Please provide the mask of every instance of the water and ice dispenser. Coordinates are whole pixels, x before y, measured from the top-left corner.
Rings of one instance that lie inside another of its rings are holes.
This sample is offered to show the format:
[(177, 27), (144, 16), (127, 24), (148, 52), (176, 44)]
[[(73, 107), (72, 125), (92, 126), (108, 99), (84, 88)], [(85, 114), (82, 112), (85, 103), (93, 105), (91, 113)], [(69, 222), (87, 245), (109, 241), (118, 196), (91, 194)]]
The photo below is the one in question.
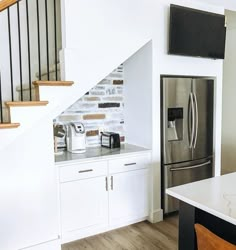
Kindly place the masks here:
[(168, 141), (178, 141), (183, 139), (183, 108), (168, 108), (168, 112), (167, 131), (167, 137)]

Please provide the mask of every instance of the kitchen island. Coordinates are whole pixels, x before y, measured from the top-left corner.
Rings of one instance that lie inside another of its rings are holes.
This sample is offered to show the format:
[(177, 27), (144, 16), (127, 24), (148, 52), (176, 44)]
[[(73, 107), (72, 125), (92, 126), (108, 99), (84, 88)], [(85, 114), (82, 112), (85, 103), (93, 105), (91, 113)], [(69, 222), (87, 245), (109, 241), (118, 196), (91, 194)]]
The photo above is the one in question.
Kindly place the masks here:
[(197, 223), (201, 224), (220, 237), (236, 245), (236, 173), (226, 175), (212, 178), (196, 182), (167, 189), (165, 193), (176, 198), (180, 201), (179, 220), (179, 250), (190, 250), (197, 249), (195, 232), (194, 228), (194, 224)]

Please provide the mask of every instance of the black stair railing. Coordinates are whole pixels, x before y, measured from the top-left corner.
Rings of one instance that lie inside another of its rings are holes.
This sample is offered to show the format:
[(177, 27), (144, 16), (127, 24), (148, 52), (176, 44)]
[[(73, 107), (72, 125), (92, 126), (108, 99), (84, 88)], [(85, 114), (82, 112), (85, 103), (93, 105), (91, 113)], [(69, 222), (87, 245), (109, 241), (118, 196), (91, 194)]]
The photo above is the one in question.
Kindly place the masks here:
[(3, 113), (2, 98), (2, 94), (1, 79), (1, 72), (0, 74), (0, 110), (1, 112), (0, 117), (1, 121), (0, 119), (1, 123), (3, 123)]
[(31, 51), (30, 37), (29, 20), (29, 13), (28, 0), (26, 0), (26, 16), (27, 32), (27, 37), (28, 53), (28, 67), (29, 83), (29, 92), (30, 102), (32, 99), (32, 91), (31, 84), (32, 80), (31, 75), (31, 53), (30, 49)]
[[(0, 23), (0, 28), (7, 23), (7, 33), (1, 34), (0, 41), (0, 47), (2, 43), (1, 40), (7, 41), (7, 46), (4, 50), (4, 53), (8, 56), (9, 66), (7, 71), (0, 68), (0, 123), (4, 123), (4, 101), (32, 101), (34, 97), (33, 98), (32, 80), (36, 80), (36, 72), (37, 74), (37, 79), (41, 81), (43, 75), (45, 80), (51, 80), (52, 76), (50, 69), (50, 67), (54, 65), (55, 71), (55, 76), (53, 76), (53, 80), (58, 80), (58, 55), (60, 47), (58, 40), (61, 40), (61, 25), (59, 21), (58, 15), (60, 15), (60, 11), (58, 7), (60, 3), (59, 0), (9, 0), (11, 2), (11, 6), (3, 9), (0, 8), (0, 15), (4, 15), (6, 19), (5, 23)], [(28, 90), (28, 95), (24, 95), (25, 84), (27, 84)], [(13, 37), (13, 33), (15, 38), (17, 33), (17, 41)], [(19, 93), (17, 96), (16, 87)], [(7, 83), (4, 79), (8, 79)], [(8, 0), (4, 0), (2, 1), (7, 2)]]

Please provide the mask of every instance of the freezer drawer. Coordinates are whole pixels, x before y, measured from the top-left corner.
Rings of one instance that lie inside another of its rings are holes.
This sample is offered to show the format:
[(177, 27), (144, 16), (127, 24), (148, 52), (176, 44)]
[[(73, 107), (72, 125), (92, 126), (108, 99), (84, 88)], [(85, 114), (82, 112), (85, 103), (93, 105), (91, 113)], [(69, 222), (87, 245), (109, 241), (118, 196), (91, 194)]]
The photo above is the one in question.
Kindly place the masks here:
[[(179, 164), (165, 165), (163, 166), (164, 176), (164, 193), (166, 188), (172, 187), (185, 184), (188, 183), (212, 177), (212, 159), (207, 159), (209, 160), (199, 161), (194, 161), (190, 163)], [(178, 204), (178, 200), (175, 199), (165, 194), (164, 195), (164, 203), (163, 201), (164, 209), (164, 213), (169, 213), (178, 210), (179, 205)]]

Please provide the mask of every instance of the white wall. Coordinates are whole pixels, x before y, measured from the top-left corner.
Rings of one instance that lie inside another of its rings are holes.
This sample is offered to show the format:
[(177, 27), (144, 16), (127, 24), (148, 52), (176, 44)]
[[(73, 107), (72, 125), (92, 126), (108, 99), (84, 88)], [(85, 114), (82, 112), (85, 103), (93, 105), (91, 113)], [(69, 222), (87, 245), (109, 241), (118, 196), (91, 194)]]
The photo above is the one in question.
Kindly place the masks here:
[[(63, 40), (63, 61), (65, 64), (65, 79), (75, 79), (80, 85), (85, 86), (95, 84), (106, 75), (114, 68), (128, 58), (135, 52), (150, 40), (152, 40), (152, 135), (152, 142), (155, 184), (154, 189), (154, 195), (155, 199), (153, 209), (157, 213), (154, 216), (157, 220), (161, 218), (160, 207), (160, 75), (164, 74), (175, 75), (183, 75), (206, 76), (216, 77), (215, 100), (215, 128), (214, 132), (215, 138), (214, 146), (215, 162), (215, 174), (220, 175), (221, 129), (221, 104), (222, 82), (222, 60), (216, 60), (179, 56), (172, 56), (167, 54), (168, 36), (169, 4), (173, 3), (217, 13), (224, 14), (224, 8), (217, 3), (219, 5), (208, 4), (202, 1), (172, 0), (173, 1), (161, 0), (129, 0), (131, 1), (122, 0), (118, 2), (114, 0), (107, 1), (105, 0), (98, 1), (94, 0), (89, 1), (77, 0), (63, 0), (62, 4), (65, 8), (65, 19), (63, 19), (63, 28), (65, 36)], [(87, 75), (92, 70), (93, 74)]]
[(236, 91), (236, 73), (235, 69), (236, 61), (236, 52), (235, 48), (236, 40), (236, 12), (230, 11), (226, 11), (227, 21), (226, 51), (224, 63), (223, 80), (223, 90), (222, 121), (222, 172), (223, 174), (236, 171), (236, 164), (235, 166), (236, 158), (235, 154), (236, 150), (236, 118), (234, 114), (233, 110), (236, 105), (235, 95)]
[[(151, 149), (153, 144), (152, 127), (152, 82), (153, 84), (152, 73), (153, 70), (152, 65), (152, 40), (146, 44), (126, 61), (124, 63), (124, 93), (125, 103), (124, 116), (125, 126), (126, 142), (131, 144), (138, 145)], [(153, 214), (154, 214), (152, 201), (156, 199), (153, 196), (153, 183), (156, 181), (153, 177), (153, 166), (151, 166), (152, 171), (151, 172), (152, 175), (150, 179), (150, 202), (150, 221), (154, 221)], [(160, 214), (159, 209), (156, 213)]]
[(126, 61), (124, 63), (124, 94), (125, 102), (124, 117), (125, 122), (126, 142), (137, 145), (141, 145), (147, 148), (152, 148), (152, 98), (151, 100), (152, 92), (152, 42), (150, 41), (133, 55)]
[[(59, 234), (58, 212), (59, 208), (57, 202), (57, 181), (56, 176), (57, 170), (54, 164), (53, 141), (52, 121), (49, 119), (43, 119), (19, 137), (11, 144), (0, 151), (0, 169), (1, 173), (0, 182), (0, 198), (1, 202), (0, 211), (0, 219), (1, 223), (0, 234), (0, 249), (9, 250), (14, 250), (57, 239)], [(49, 248), (52, 250), (59, 248)]]

